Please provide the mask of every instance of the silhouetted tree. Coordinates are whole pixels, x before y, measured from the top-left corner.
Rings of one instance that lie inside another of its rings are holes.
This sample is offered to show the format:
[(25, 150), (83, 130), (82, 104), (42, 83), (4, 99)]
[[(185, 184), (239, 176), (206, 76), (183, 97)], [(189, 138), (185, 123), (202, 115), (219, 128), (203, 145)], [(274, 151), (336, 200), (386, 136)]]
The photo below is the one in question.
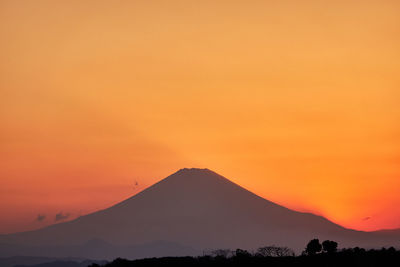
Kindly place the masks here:
[(287, 247), (277, 247), (276, 251), (275, 252), (276, 256), (279, 257), (284, 257), (295, 256), (295, 254), (293, 250)]
[(314, 255), (318, 253), (322, 250), (322, 246), (319, 241), (319, 239), (314, 239), (310, 241), (309, 242), (306, 247), (305, 253), (308, 255)]
[[(259, 249), (256, 255), (252, 255), (248, 251), (240, 249), (233, 251), (234, 257), (212, 257), (208, 255), (197, 257), (169, 257), (140, 259), (131, 261), (122, 259), (117, 259), (102, 266), (107, 267), (185, 267), (189, 266), (198, 267), (261, 267), (265, 266), (272, 267), (290, 267), (294, 266), (299, 267), (334, 266), (352, 266), (379, 267), (383, 266), (388, 267), (399, 267), (400, 257), (400, 252), (393, 248), (372, 249), (368, 250), (360, 248), (344, 248), (332, 254), (322, 253), (316, 256), (314, 255), (322, 249), (317, 238), (309, 242), (309, 254), (296, 257), (271, 257), (268, 255), (276, 255), (274, 250), (280, 251), (279, 247), (272, 246)], [(79, 262), (73, 265), (68, 262), (63, 262), (69, 265), (63, 265), (58, 261), (53, 265), (45, 265), (49, 267), (83, 267)], [(267, 256), (262, 257), (262, 253)], [(92, 267), (99, 267), (95, 265)]]
[(235, 253), (235, 257), (240, 258), (247, 258), (252, 256), (247, 250), (237, 249), (236, 249)]
[(211, 256), (216, 257), (228, 258), (231, 254), (232, 256), (232, 251), (228, 249), (219, 249), (211, 251)]
[(322, 247), (324, 252), (329, 253), (329, 254), (337, 252), (337, 249), (338, 243), (334, 241), (326, 240), (322, 242)]
[(391, 255), (395, 255), (396, 253), (396, 249), (394, 247), (390, 247), (388, 250), (388, 253)]
[(256, 255), (256, 256), (267, 257), (282, 257), (295, 256), (294, 251), (287, 247), (267, 246), (266, 247), (262, 247), (257, 250)]

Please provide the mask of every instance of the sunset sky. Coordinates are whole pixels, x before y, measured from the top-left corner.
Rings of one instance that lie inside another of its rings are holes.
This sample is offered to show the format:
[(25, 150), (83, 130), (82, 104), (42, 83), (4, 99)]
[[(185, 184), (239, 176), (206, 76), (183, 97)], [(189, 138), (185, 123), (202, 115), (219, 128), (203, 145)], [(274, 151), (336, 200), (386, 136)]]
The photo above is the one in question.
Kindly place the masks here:
[(112, 205), (140, 191), (181, 168), (188, 167), (209, 168), (262, 197), (295, 210), (313, 212), (349, 228), (368, 230), (400, 227), (400, 0), (296, 1), (243, 1), (236, 0), (170, 1), (26, 1), (2, 0), (0, 7), (0, 234), (39, 228), (53, 223), (71, 219)]

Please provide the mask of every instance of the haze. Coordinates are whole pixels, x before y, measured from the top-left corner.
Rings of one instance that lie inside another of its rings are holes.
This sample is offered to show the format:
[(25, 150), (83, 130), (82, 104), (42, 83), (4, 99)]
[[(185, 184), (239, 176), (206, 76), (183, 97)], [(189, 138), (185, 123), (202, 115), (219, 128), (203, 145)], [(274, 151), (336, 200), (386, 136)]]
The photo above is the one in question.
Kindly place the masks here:
[(144, 189), (176, 170), (186, 166), (205, 167), (224, 174), (235, 182), (265, 198), (295, 210), (314, 212), (346, 227), (363, 230), (400, 227), (400, 89), (400, 1), (231, 1), (0, 1), (0, 197), (0, 234), (38, 228), (56, 222), (56, 214), (60, 214), (67, 220), (114, 204)]

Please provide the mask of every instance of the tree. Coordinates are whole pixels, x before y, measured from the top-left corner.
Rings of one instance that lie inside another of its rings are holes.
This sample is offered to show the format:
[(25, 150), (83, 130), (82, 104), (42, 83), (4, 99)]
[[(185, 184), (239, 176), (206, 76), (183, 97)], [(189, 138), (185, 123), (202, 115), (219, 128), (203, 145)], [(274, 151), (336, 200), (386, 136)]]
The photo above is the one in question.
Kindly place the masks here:
[(306, 254), (310, 255), (314, 255), (318, 253), (322, 250), (322, 246), (319, 241), (319, 239), (314, 239), (308, 242), (310, 243), (307, 244), (306, 251), (305, 249)]
[(251, 255), (247, 250), (237, 249), (236, 248), (235, 255), (238, 258), (247, 258), (251, 257)]
[(322, 243), (323, 251), (330, 254), (337, 252), (337, 249), (338, 243), (333, 241), (327, 240), (326, 240)]
[(232, 253), (232, 251), (228, 249), (219, 249), (211, 251), (211, 255), (214, 257), (224, 258), (228, 258)]
[(258, 256), (265, 257), (283, 257), (294, 256), (294, 252), (289, 248), (287, 247), (268, 246), (264, 247), (258, 248), (256, 255)]
[(291, 257), (295, 256), (295, 254), (293, 250), (287, 247), (277, 247), (275, 251), (276, 256), (279, 257), (288, 257), (293, 256)]

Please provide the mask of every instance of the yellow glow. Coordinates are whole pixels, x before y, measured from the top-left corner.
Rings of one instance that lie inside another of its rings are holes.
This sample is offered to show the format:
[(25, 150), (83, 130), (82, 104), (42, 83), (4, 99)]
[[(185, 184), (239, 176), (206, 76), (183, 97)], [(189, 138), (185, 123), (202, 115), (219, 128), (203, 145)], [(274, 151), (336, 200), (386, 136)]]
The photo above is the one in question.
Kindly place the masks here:
[(158, 1), (1, 1), (0, 7), (0, 211), (4, 216), (0, 223), (0, 233), (36, 228), (44, 225), (33, 221), (38, 213), (49, 215), (44, 224), (49, 223), (56, 212), (64, 211), (76, 216), (116, 203), (183, 167), (207, 167), (266, 198), (293, 209), (317, 213), (345, 226), (365, 230), (400, 227), (399, 212), (400, 164), (400, 1), (391, 1)]

